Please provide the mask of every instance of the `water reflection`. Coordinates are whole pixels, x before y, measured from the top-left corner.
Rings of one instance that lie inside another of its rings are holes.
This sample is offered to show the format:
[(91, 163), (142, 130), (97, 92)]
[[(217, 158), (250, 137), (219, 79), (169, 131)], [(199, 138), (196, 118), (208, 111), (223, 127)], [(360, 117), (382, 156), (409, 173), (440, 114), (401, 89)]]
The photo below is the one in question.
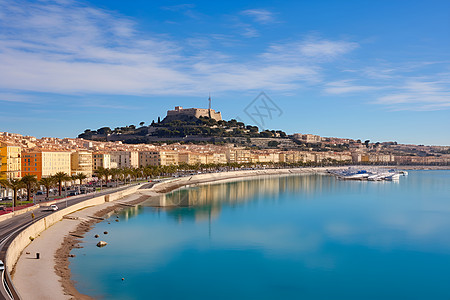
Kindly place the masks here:
[[(277, 202), (282, 195), (289, 194), (305, 195), (332, 191), (334, 184), (334, 180), (331, 176), (315, 175), (304, 175), (299, 176), (282, 176), (278, 177), (270, 176), (264, 176), (249, 180), (228, 181), (212, 184), (206, 184), (186, 187), (172, 192), (160, 197), (160, 203), (161, 207), (167, 207), (166, 209), (176, 220), (187, 219), (198, 221), (210, 220), (217, 217), (220, 213), (222, 206), (235, 206), (246, 202), (264, 199), (267, 201)], [(173, 209), (174, 205), (176, 207), (195, 207), (195, 209), (189, 210), (183, 210)], [(150, 202), (146, 203), (144, 201), (143, 206), (151, 205)]]
[(127, 205), (122, 205), (124, 209), (116, 210), (109, 212), (105, 215), (105, 219), (108, 219), (114, 216), (120, 216), (123, 220), (127, 221), (131, 218), (137, 217), (140, 213), (142, 213), (144, 208), (140, 205), (131, 206)]
[(312, 176), (285, 176), (277, 178), (267, 176), (259, 177), (256, 179), (217, 183), (215, 184), (192, 186), (169, 193), (160, 200), (167, 205), (186, 206), (192, 206), (213, 205), (221, 203), (233, 204), (248, 201), (263, 195), (276, 197), (281, 194), (290, 193), (312, 193), (322, 190), (331, 188), (332, 182), (329, 176), (316, 175)]
[[(339, 181), (329, 176), (297, 176), (263, 177), (246, 181), (224, 182), (174, 191), (162, 199), (168, 203), (181, 205), (161, 209), (143, 206), (126, 210), (120, 218), (125, 222), (103, 222), (96, 225), (97, 232), (109, 231), (107, 238), (108, 246), (100, 250), (94, 245), (97, 241), (92, 235), (85, 240), (85, 248), (74, 250), (73, 274), (80, 274), (74, 279), (85, 284), (85, 291), (92, 288), (99, 295), (109, 299), (147, 299), (151, 290), (153, 299), (250, 299), (450, 299), (447, 284), (447, 274), (450, 267), (450, 236), (450, 208), (449, 187), (450, 171), (436, 172), (414, 172), (397, 182), (355, 182)], [(114, 283), (110, 276), (121, 278), (125, 271), (127, 280), (120, 285)], [(96, 274), (86, 274), (85, 270), (95, 265)]]

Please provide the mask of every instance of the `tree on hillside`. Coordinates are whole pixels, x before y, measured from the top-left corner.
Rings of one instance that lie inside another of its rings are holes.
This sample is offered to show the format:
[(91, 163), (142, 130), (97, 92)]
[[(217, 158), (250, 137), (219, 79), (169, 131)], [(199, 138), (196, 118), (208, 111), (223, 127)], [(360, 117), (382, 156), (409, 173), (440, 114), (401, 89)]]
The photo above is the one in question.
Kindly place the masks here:
[(106, 134), (104, 135), (108, 134), (111, 134), (112, 132), (112, 130), (108, 127), (103, 127), (99, 129), (97, 129), (97, 133), (99, 134), (103, 134), (101, 135)]
[(144, 121), (143, 121), (138, 124), (142, 127), (145, 123)]

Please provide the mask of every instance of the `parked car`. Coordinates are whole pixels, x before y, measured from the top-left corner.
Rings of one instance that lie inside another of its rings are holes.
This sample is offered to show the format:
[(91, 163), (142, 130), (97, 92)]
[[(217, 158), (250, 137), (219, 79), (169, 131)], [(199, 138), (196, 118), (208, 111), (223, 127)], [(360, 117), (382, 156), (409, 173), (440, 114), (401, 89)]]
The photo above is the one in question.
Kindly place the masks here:
[(52, 205), (51, 204), (50, 209), (54, 211), (58, 210), (58, 209), (57, 205)]
[(11, 196), (7, 196), (2, 199), (4, 201), (12, 201), (13, 199), (13, 197)]
[(0, 206), (0, 211), (5, 211), (5, 207), (4, 206)]
[(36, 195), (43, 195), (44, 194), (43, 191), (38, 191), (37, 190)]
[(68, 196), (74, 196), (78, 195), (78, 191), (69, 191)]

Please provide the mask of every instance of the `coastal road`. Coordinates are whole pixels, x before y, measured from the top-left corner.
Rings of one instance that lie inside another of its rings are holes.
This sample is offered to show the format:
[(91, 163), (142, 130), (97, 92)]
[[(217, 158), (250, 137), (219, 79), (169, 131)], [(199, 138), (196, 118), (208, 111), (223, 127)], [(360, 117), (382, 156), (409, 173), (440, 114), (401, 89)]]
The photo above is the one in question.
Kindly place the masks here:
[[(53, 213), (53, 211), (43, 206), (28, 213), (25, 213), (0, 222), (0, 259), (6, 264), (5, 260), (6, 258), (6, 252), (13, 239), (24, 229), (31, 224)], [(106, 190), (79, 196), (71, 197), (60, 200), (56, 203), (59, 208), (64, 208), (92, 198), (123, 190), (128, 188), (132, 185), (127, 185), (119, 188), (105, 189)], [(2, 281), (0, 285), (0, 299), (10, 300), (11, 299), (19, 299), (6, 270), (0, 271)], [(34, 218), (32, 218), (32, 213), (34, 214)]]

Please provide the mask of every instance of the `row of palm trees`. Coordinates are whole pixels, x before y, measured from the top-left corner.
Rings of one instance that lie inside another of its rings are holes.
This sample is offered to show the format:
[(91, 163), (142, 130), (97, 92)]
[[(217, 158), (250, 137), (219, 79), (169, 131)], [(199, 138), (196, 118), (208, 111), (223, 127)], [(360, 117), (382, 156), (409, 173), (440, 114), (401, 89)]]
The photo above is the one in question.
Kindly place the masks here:
[(160, 176), (171, 176), (176, 173), (187, 173), (200, 171), (205, 172), (225, 171), (234, 170), (245, 168), (283, 168), (324, 166), (337, 165), (344, 165), (350, 163), (345, 161), (339, 161), (328, 159), (319, 163), (311, 162), (286, 163), (284, 162), (274, 163), (270, 162), (266, 163), (236, 163), (216, 164), (212, 163), (206, 164), (193, 164), (181, 163), (177, 165), (157, 166), (143, 166), (136, 168), (105, 168), (101, 167), (94, 171), (94, 173), (101, 182), (115, 181), (122, 180), (126, 182), (128, 180), (148, 179)]
[(61, 196), (62, 186), (63, 183), (70, 181), (76, 182), (78, 179), (81, 186), (83, 179), (84, 181), (87, 177), (85, 174), (81, 173), (70, 176), (66, 173), (62, 172), (59, 172), (54, 175), (49, 177), (44, 177), (37, 181), (36, 175), (24, 175), (21, 179), (16, 178), (0, 179), (0, 186), (2, 186), (13, 191), (13, 207), (16, 207), (17, 201), (18, 191), (22, 189), (26, 189), (27, 193), (27, 201), (30, 201), (33, 191), (42, 186), (46, 189), (46, 193), (47, 199), (49, 196), (49, 192), (52, 187), (58, 186), (59, 196)]
[[(101, 167), (94, 171), (95, 176), (99, 179), (101, 185), (111, 180), (117, 184), (119, 180), (126, 182), (134, 180), (154, 178), (160, 176), (171, 176), (176, 173), (205, 172), (226, 171), (244, 168), (275, 168), (298, 167), (308, 167), (330, 165), (338, 165), (347, 164), (350, 162), (343, 162), (332, 160), (326, 160), (319, 163), (312, 162), (284, 163), (286, 162), (274, 163), (250, 163), (202, 164), (191, 164), (181, 163), (177, 165), (157, 166), (143, 166), (136, 168), (105, 168)], [(79, 187), (87, 177), (85, 174), (81, 173), (70, 176), (63, 172), (59, 172), (54, 175), (49, 177), (43, 177), (38, 181), (35, 175), (26, 175), (19, 179), (14, 179), (0, 180), (0, 185), (13, 190), (14, 194), (13, 206), (16, 206), (17, 196), (17, 191), (23, 188), (27, 189), (27, 200), (30, 201), (30, 197), (34, 189), (39, 186), (45, 187), (47, 196), (49, 196), (49, 191), (53, 186), (58, 186), (58, 190), (59, 196), (61, 196), (62, 186), (64, 182), (75, 182), (79, 180)]]

